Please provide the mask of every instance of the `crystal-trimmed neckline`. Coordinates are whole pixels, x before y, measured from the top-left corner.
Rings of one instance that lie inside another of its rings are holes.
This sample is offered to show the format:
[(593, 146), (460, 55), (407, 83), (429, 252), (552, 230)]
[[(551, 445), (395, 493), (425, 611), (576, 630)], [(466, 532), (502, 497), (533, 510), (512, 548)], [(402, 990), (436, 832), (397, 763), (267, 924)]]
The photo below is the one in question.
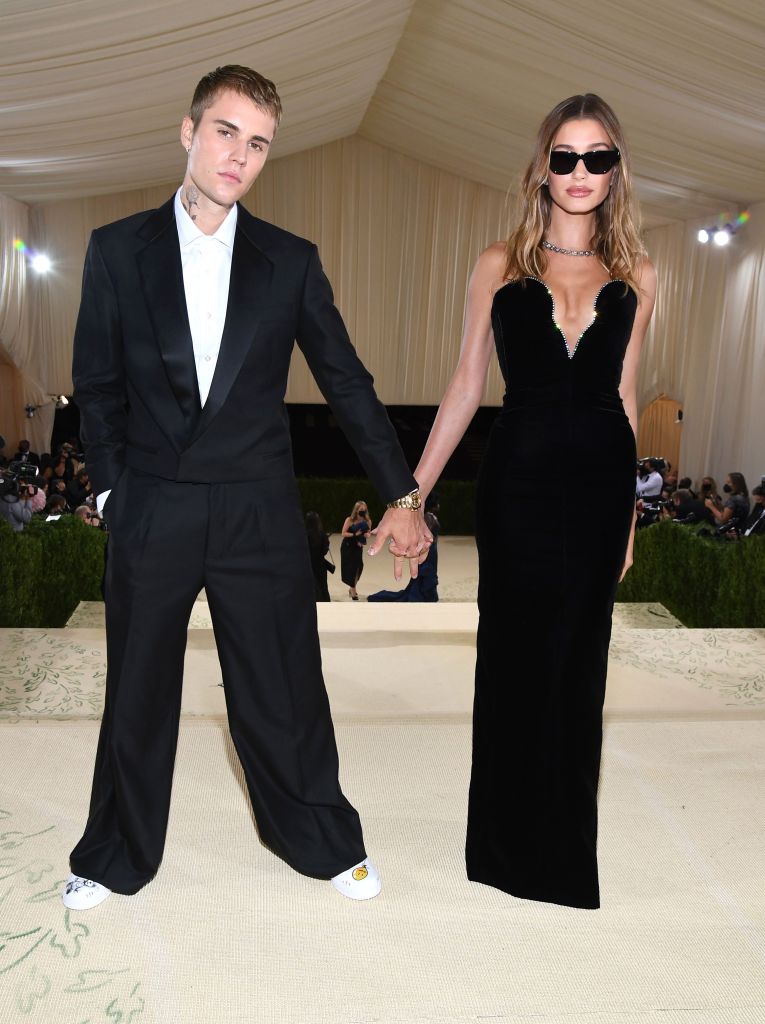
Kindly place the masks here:
[(525, 279), (535, 281), (544, 287), (550, 299), (552, 308), (552, 322), (561, 335), (569, 360), (573, 359), (583, 338), (594, 324), (597, 317), (597, 304), (601, 294), (606, 287), (613, 283), (624, 283), (622, 279), (610, 278), (600, 286), (592, 302), (592, 318), (578, 336), (572, 349), (569, 345), (564, 332), (556, 318), (556, 309), (555, 296), (548, 284), (541, 279), (532, 275), (526, 275)]

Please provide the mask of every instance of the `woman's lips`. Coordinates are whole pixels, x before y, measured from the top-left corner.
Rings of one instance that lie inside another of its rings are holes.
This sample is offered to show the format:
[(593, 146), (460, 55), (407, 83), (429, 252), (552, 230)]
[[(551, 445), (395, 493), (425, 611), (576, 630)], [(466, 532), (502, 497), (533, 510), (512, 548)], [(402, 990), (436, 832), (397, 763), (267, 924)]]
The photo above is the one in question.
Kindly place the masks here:
[(570, 188), (566, 190), (569, 195), (573, 197), (587, 197), (592, 193), (592, 189), (582, 188)]

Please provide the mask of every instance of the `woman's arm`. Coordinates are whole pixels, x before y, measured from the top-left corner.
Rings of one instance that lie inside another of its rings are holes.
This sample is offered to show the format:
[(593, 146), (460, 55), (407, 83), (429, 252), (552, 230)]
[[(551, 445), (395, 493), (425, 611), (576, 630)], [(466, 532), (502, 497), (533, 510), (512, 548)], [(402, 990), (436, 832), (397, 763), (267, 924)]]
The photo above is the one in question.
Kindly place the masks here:
[(354, 533), (348, 530), (351, 523), (351, 518), (350, 516), (345, 519), (341, 532), (342, 538), (352, 538), (354, 535)]
[[(643, 264), (640, 277), (640, 292), (634, 324), (625, 355), (619, 389), (625, 411), (633, 430), (636, 440), (638, 433), (637, 388), (640, 354), (646, 331), (652, 315), (655, 303), (657, 279), (655, 269), (647, 258)], [(624, 566), (620, 578), (620, 583), (633, 562), (633, 554), (635, 527), (637, 516), (635, 511), (630, 532)]]
[(493, 333), (491, 323), (491, 308), (494, 291), (501, 284), (505, 255), (505, 245), (498, 242), (486, 249), (478, 259), (470, 279), (460, 355), (458, 363), (441, 403), (422, 456), (414, 473), (423, 501), (432, 490), (449, 458), (462, 438), (478, 407), (484, 391), (490, 358), (493, 350)]
[(729, 521), (733, 515), (734, 511), (732, 507), (728, 506), (722, 508), (722, 511), (716, 507), (712, 499), (706, 499), (705, 503), (712, 513), (719, 524), (723, 525)]

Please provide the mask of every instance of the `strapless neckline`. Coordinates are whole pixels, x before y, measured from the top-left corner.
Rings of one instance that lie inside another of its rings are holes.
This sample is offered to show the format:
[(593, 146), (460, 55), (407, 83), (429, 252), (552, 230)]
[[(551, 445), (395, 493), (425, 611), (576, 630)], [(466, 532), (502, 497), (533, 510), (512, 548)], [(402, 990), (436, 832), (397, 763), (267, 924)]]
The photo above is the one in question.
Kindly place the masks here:
[[(525, 275), (524, 280), (534, 281), (543, 287), (550, 299), (552, 321), (562, 338), (569, 360), (573, 359), (582, 340), (593, 325), (597, 318), (597, 305), (601, 295), (606, 288), (612, 284), (619, 283), (624, 284), (623, 279), (611, 278), (604, 282), (598, 290), (592, 302), (592, 315), (590, 320), (578, 336), (572, 348), (569, 344), (565, 334), (557, 321), (555, 309), (555, 297), (550, 287), (541, 279), (532, 275)], [(518, 279), (507, 282), (495, 291), (493, 299), (504, 289), (513, 284), (518, 284)]]

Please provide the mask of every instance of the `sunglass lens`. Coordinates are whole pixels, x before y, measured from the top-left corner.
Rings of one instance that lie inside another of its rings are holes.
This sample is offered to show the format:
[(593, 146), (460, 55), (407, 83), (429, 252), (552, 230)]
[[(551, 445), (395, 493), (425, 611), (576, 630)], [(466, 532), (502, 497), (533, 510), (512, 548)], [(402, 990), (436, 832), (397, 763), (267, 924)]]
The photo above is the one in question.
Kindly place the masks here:
[(579, 158), (578, 155), (568, 151), (554, 151), (550, 153), (549, 168), (552, 173), (559, 175), (570, 174), (574, 169)]
[(602, 150), (590, 152), (584, 155), (584, 161), (586, 169), (593, 174), (605, 174), (619, 161), (619, 151), (614, 149), (612, 150)]

